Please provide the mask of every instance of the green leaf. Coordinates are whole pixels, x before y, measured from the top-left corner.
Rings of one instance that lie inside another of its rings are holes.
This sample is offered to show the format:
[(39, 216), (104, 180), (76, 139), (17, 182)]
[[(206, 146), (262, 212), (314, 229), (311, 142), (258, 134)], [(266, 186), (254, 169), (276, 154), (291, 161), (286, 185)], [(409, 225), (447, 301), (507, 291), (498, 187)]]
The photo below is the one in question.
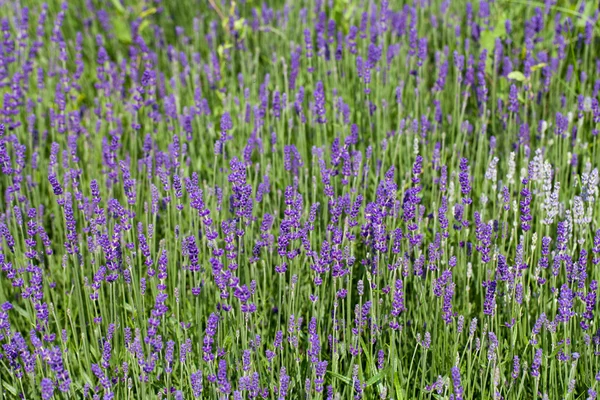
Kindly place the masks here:
[(555, 350), (549, 355), (544, 355), (545, 358), (549, 360), (554, 359), (564, 347), (564, 345), (558, 345)]
[[(486, 49), (487, 51), (488, 57), (492, 58), (495, 44), (497, 38), (501, 38), (506, 35), (506, 17), (504, 13), (501, 13), (495, 20), (493, 23), (493, 30), (486, 30), (481, 33), (480, 42), (481, 50)], [(486, 65), (486, 72), (491, 75), (492, 69), (492, 62), (488, 62)]]
[(508, 79), (515, 80), (521, 82), (525, 81), (526, 79), (526, 78), (522, 72), (518, 71), (513, 71), (507, 75)]
[(480, 43), (482, 48), (487, 50), (488, 54), (489, 55), (493, 50), (495, 43), (496, 37), (497, 37), (494, 32), (495, 31), (491, 31), (487, 30), (489, 31), (485, 31), (481, 34)]
[(150, 24), (150, 22), (146, 19), (144, 19), (141, 23), (138, 29), (138, 32), (143, 32)]
[(217, 52), (220, 58), (223, 58), (224, 52), (224, 50), (232, 48), (234, 46), (230, 43), (226, 42), (225, 45), (219, 45), (217, 49)]
[(386, 376), (390, 368), (390, 366), (388, 366), (377, 374), (372, 377), (368, 380), (365, 383), (367, 387), (374, 385)]
[(9, 384), (5, 381), (3, 383), (4, 388), (6, 389), (16, 398), (18, 393), (17, 388)]
[(236, 31), (240, 31), (245, 25), (245, 20), (244, 18), (240, 18), (234, 22), (234, 28)]
[(139, 14), (139, 17), (143, 19), (146, 18), (146, 17), (156, 13), (157, 12), (157, 8), (155, 6), (144, 11)]
[(352, 385), (352, 381), (351, 379), (340, 374), (336, 373), (332, 371), (327, 371), (327, 373), (328, 373), (334, 377), (351, 386)]
[(547, 66), (549, 64), (545, 63), (540, 63), (531, 67), (531, 71), (533, 72), (537, 70)]
[(123, 305), (126, 311), (130, 312), (135, 313), (135, 307), (128, 303), (123, 303)]
[(130, 27), (127, 18), (124, 16), (118, 16), (120, 15), (114, 17), (112, 21), (115, 35), (119, 41), (123, 44), (128, 45), (132, 43), (132, 39)]
[(332, 11), (333, 18), (336, 22), (337, 26), (345, 33), (348, 33), (350, 25), (350, 20), (354, 12), (356, 5), (352, 2), (348, 0), (335, 0), (333, 4)]
[(371, 355), (369, 350), (370, 350), (362, 337), (360, 339), (360, 344), (367, 359), (367, 365), (369, 369), (370, 370), (374, 371), (375, 369), (375, 364), (374, 364), (372, 355)]
[[(89, 350), (93, 359), (100, 357), (100, 353), (98, 349), (94, 346), (89, 346)], [(83, 340), (83, 334), (81, 339)]]
[(398, 374), (395, 374), (394, 379), (394, 386), (396, 393), (396, 398), (400, 400), (401, 399), (403, 399), (403, 393), (400, 382), (398, 376)]
[(13, 309), (16, 311), (22, 316), (26, 318), (29, 318), (29, 315), (26, 309), (23, 308), (16, 305), (15, 305)]
[(122, 5), (119, 0), (111, 0), (112, 3), (115, 8), (118, 12), (120, 14), (125, 14), (126, 10), (125, 9)]
[(233, 344), (234, 340), (233, 336), (234, 335), (230, 334), (226, 336), (223, 342), (223, 343), (222, 347), (226, 349), (230, 347), (229, 346)]

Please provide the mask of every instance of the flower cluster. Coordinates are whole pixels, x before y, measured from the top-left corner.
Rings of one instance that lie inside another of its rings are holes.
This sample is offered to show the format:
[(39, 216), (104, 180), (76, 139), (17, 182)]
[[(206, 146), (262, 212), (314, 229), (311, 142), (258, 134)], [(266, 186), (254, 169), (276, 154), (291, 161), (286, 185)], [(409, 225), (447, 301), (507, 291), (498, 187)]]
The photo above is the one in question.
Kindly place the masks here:
[(597, 317), (600, 252), (600, 105), (600, 14), (594, 2), (510, 1), (510, 8), (499, 0), (394, 2), (292, 1), (281, 2), (217, 1), (140, 2), (81, 0), (42, 3), (17, 0), (3, 4), (0, 20), (0, 346), (2, 392), (9, 398), (320, 399), (447, 399), (596, 398), (600, 377), (600, 328)]

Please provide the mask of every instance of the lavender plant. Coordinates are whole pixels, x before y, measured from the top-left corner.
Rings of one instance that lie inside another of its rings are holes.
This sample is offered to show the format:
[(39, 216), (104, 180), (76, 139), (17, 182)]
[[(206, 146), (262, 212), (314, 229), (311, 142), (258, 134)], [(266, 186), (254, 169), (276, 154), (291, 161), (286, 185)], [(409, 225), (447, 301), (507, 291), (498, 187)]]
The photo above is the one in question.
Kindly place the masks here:
[(78, 0), (63, 2), (0, 1), (0, 87), (3, 95), (0, 122), (0, 389), (1, 398), (184, 399), (550, 399), (595, 399), (600, 377), (600, 328), (596, 314), (600, 259), (599, 152), (600, 112), (600, 13), (593, 1), (437, 0), (412, 2), (327, 0), (274, 2)]

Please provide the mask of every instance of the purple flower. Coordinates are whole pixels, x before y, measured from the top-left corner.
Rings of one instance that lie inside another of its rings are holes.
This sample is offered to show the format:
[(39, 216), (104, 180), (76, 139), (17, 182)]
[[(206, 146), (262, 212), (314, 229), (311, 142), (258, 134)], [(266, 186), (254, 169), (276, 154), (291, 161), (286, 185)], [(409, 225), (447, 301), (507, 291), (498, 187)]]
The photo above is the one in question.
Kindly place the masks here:
[(504, 205), (503, 207), (505, 211), (509, 211), (510, 209), (510, 194), (509, 190), (507, 186), (503, 186), (502, 191), (502, 197)]
[(457, 400), (462, 400), (463, 398), (464, 389), (463, 389), (461, 381), (460, 368), (459, 370), (458, 366), (454, 366), (451, 370), (451, 375), (455, 398)]
[(358, 365), (355, 365), (353, 369), (353, 375), (352, 377), (355, 396), (354, 394), (354, 400), (361, 400), (363, 397), (363, 392), (364, 388), (363, 384), (361, 384), (358, 374), (359, 368), (358, 370)]
[(214, 342), (214, 337), (216, 333), (219, 320), (218, 315), (212, 312), (208, 319), (205, 334), (203, 341), (203, 350), (204, 354), (203, 357), (204, 361), (209, 362), (213, 361), (215, 356), (212, 352), (212, 345)]
[(9, 249), (13, 251), (15, 245), (15, 241), (10, 231), (6, 225), (4, 223), (0, 222), (0, 236), (3, 236)]
[(325, 100), (325, 94), (323, 85), (322, 81), (317, 81), (316, 88), (314, 94), (315, 104), (314, 102), (315, 112), (317, 116), (317, 123), (321, 124), (325, 124), (327, 121), (326, 117)]
[(279, 384), (278, 393), (278, 400), (282, 400), (285, 399), (288, 393), (289, 386), (291, 379), (289, 375), (287, 375), (286, 367), (282, 366), (280, 372)]
[(57, 176), (54, 172), (50, 172), (48, 176), (48, 179), (55, 195), (60, 196), (63, 192), (63, 190), (58, 180)]
[(383, 370), (384, 368), (385, 357), (385, 353), (384, 350), (379, 350), (378, 353), (378, 358), (377, 365), (379, 370)]
[(566, 137), (566, 133), (568, 129), (569, 121), (567, 116), (563, 116), (560, 112), (556, 112), (555, 133), (558, 136)]
[(507, 109), (511, 112), (516, 113), (520, 112), (519, 111), (518, 89), (515, 84), (511, 84), (509, 92), (508, 105)]
[(188, 256), (190, 260), (189, 271), (196, 272), (200, 270), (199, 261), (198, 257), (199, 253), (198, 249), (196, 245), (196, 238), (193, 236), (188, 236), (185, 241), (185, 251)]
[(315, 364), (315, 390), (317, 393), (321, 393), (323, 391), (324, 377), (327, 370), (328, 362), (326, 361), (320, 361)]
[(600, 229), (598, 229), (595, 233), (594, 239), (593, 242), (592, 252), (594, 253), (593, 264), (596, 265), (600, 264)]
[(404, 294), (403, 283), (401, 279), (398, 279), (396, 282), (393, 300), (392, 307), (391, 315), (397, 317), (406, 310), (404, 302)]
[(483, 49), (481, 52), (477, 68), (477, 81), (478, 85), (476, 90), (480, 111), (482, 113), (488, 100), (488, 91), (485, 77), (487, 54), (487, 50)]
[(496, 280), (484, 282), (482, 286), (486, 288), (486, 293), (483, 306), (485, 315), (494, 315), (494, 312), (496, 304), (495, 300), (496, 284)]
[(203, 389), (203, 375), (201, 370), (199, 370), (199, 371), (191, 373), (190, 377), (190, 381), (192, 389), (193, 397), (197, 398), (201, 397)]
[(54, 394), (54, 390), (55, 388), (54, 384), (52, 380), (48, 378), (43, 378), (41, 382), (41, 386), (42, 398), (44, 400), (48, 400), (52, 398)]
[(376, 65), (381, 57), (382, 53), (382, 51), (380, 47), (373, 43), (371, 43), (368, 48), (368, 54), (366, 66), (370, 69), (375, 69)]
[(460, 166), (459, 181), (463, 198), (462, 200), (463, 204), (467, 205), (473, 203), (469, 195), (471, 191), (471, 185), (470, 181), (469, 172), (468, 160), (465, 158), (460, 158)]
[(101, 386), (106, 389), (109, 389), (111, 385), (110, 380), (106, 375), (99, 365), (95, 364), (91, 364), (91, 370), (98, 379)]
[(427, 350), (430, 348), (431, 344), (431, 334), (428, 332), (426, 332), (422, 341), (421, 340), (421, 345)]
[(547, 321), (545, 313), (541, 313), (540, 316), (535, 323), (533, 328), (532, 331), (532, 338), (530, 341), (531, 344), (537, 344), (537, 340), (535, 339), (535, 335), (538, 335), (541, 331), (543, 324)]
[(511, 375), (513, 379), (518, 379), (520, 372), (520, 361), (519, 356), (515, 355), (513, 359), (513, 370), (512, 375)]
[(304, 35), (306, 50), (306, 57), (310, 59), (310, 57), (311, 59), (313, 54), (312, 52), (313, 46), (311, 34), (311, 32), (308, 28), (304, 30)]
[(444, 294), (442, 310), (442, 318), (448, 325), (452, 323), (452, 319), (454, 315), (452, 309), (452, 300), (454, 293), (455, 285), (451, 280), (450, 283), (445, 287)]
[(293, 171), (294, 175), (298, 174), (300, 168), (304, 165), (301, 158), (300, 154), (295, 145), (284, 145), (284, 168), (288, 171)]
[(531, 229), (530, 223), (533, 218), (531, 215), (530, 203), (532, 198), (531, 193), (525, 186), (521, 192), (520, 210), (521, 212), (520, 218), (523, 231), (527, 231)]
[(563, 284), (561, 287), (558, 302), (558, 314), (556, 317), (556, 321), (565, 323), (569, 322), (570, 318), (575, 315), (572, 309), (573, 305), (574, 297), (573, 293), (567, 284)]
[(300, 59), (302, 52), (302, 48), (299, 46), (292, 50), (290, 58), (290, 79), (289, 83), (290, 85), (290, 89), (296, 89), (296, 82), (298, 74), (300, 70)]
[(540, 348), (541, 349), (537, 349), (535, 354), (534, 359), (531, 365), (531, 369), (530, 373), (532, 377), (537, 378), (539, 378), (540, 374), (539, 370), (541, 366), (542, 360), (542, 349)]
[(448, 73), (448, 60), (445, 60), (440, 67), (438, 71), (438, 76), (434, 86), (433, 90), (440, 92), (444, 90)]

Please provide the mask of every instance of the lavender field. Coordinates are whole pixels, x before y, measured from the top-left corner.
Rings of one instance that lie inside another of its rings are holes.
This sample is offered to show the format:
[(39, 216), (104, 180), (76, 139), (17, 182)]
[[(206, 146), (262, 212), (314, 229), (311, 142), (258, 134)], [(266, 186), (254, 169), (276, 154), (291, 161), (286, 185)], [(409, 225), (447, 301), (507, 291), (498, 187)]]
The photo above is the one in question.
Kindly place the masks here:
[(600, 328), (597, 310), (600, 273), (600, 138), (600, 18), (597, 1), (545, 0), (416, 0), (412, 1), (318, 0), (259, 1), (255, 0), (86, 0), (60, 1), (2, 0), (0, 8), (0, 399), (537, 399), (596, 399), (600, 378)]

